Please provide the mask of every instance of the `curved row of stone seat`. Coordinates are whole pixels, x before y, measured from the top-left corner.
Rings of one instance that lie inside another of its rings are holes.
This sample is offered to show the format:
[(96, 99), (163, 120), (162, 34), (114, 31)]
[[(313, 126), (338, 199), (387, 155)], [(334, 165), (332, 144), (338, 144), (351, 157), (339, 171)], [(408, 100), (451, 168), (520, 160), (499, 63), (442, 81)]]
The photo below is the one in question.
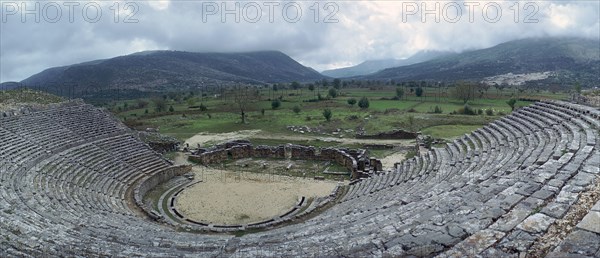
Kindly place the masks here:
[[(555, 205), (566, 209), (576, 201), (578, 192), (591, 183), (596, 172), (599, 141), (590, 146), (585, 131), (594, 124), (587, 121), (588, 113), (580, 113), (582, 124), (572, 120), (556, 121), (544, 112), (533, 116), (534, 111), (543, 108), (540, 102), (529, 109), (518, 110), (511, 115), (448, 144), (443, 148), (435, 148), (427, 154), (399, 164), (397, 170), (365, 180), (353, 185), (349, 190), (359, 193), (305, 222), (242, 237), (189, 234), (160, 226), (133, 215), (124, 215), (117, 212), (99, 212), (83, 209), (72, 209), (74, 213), (69, 220), (63, 220), (58, 216), (63, 204), (47, 200), (58, 208), (37, 208), (36, 197), (30, 198), (26, 184), (10, 184), (8, 188), (2, 187), (0, 202), (14, 208), (21, 215), (15, 216), (0, 211), (0, 230), (12, 239), (0, 243), (0, 249), (12, 256), (27, 254), (77, 254), (96, 253), (100, 255), (127, 256), (142, 254), (153, 256), (197, 255), (232, 256), (380, 256), (386, 254), (397, 256), (415, 255), (419, 256), (464, 254), (483, 255), (503, 254), (512, 255), (512, 251), (527, 247), (531, 239), (538, 239), (543, 229), (538, 232), (527, 226), (531, 222), (557, 215)], [(38, 181), (33, 169), (25, 170), (10, 165), (10, 173), (2, 173), (2, 182)], [(577, 142), (579, 149), (555, 152), (556, 146), (571, 146), (572, 142)], [(33, 240), (24, 236), (25, 232), (39, 236)], [(74, 251), (65, 250), (65, 246), (73, 246)], [(76, 213), (85, 215), (77, 220)], [(40, 184), (46, 184), (40, 176)], [(555, 103), (548, 102), (549, 108)], [(521, 248), (517, 243), (525, 243)]]
[[(343, 201), (350, 200), (355, 197), (372, 193), (388, 186), (397, 184), (400, 181), (406, 181), (429, 171), (435, 171), (435, 161), (430, 163), (430, 159), (435, 159), (436, 154), (443, 157), (445, 155), (449, 156), (449, 166), (454, 167), (459, 166), (457, 169), (468, 167), (472, 164), (481, 166), (486, 164), (480, 161), (474, 162), (470, 161), (470, 153), (468, 150), (471, 145), (478, 146), (478, 143), (462, 143), (463, 139), (459, 139), (447, 145), (445, 149), (440, 149), (434, 148), (434, 151), (429, 153), (423, 157), (418, 157), (410, 160), (394, 171), (378, 175), (372, 178), (366, 179), (362, 182), (351, 186), (349, 194)], [(505, 139), (520, 139), (516, 135), (512, 135), (513, 130), (521, 130), (522, 134), (530, 132), (523, 128), (516, 128), (511, 125), (511, 119), (497, 121), (484, 128), (478, 133), (476, 137), (481, 137), (494, 146), (508, 144)], [(545, 139), (553, 137), (548, 134), (541, 135), (536, 134), (536, 142), (541, 141), (541, 146), (550, 146), (543, 149), (538, 154), (544, 154), (542, 158), (537, 158), (537, 156), (527, 155), (528, 158), (536, 157), (537, 163), (543, 163), (543, 160), (548, 160), (550, 155), (550, 151), (554, 149), (553, 146), (544, 144)], [(523, 157), (523, 155), (512, 155), (512, 153), (505, 154), (505, 152), (497, 156), (498, 160), (497, 164), (519, 164), (516, 162), (509, 162), (503, 159), (510, 157)], [(533, 139), (526, 143), (518, 141), (517, 147), (524, 152), (525, 146), (535, 150), (536, 144)], [(501, 167), (497, 167), (491, 170), (497, 170)], [(413, 167), (409, 170), (407, 167)], [(513, 171), (517, 168), (512, 168)]]
[[(39, 251), (52, 253), (53, 248), (61, 247), (60, 253), (69, 251), (63, 248), (72, 246), (80, 241), (90, 241), (98, 237), (102, 242), (112, 238), (115, 232), (128, 237), (128, 227), (137, 227), (141, 232), (161, 230), (157, 226), (140, 219), (127, 205), (125, 198), (125, 192), (132, 183), (146, 175), (171, 165), (143, 144), (124, 132), (122, 125), (112, 119), (109, 115), (90, 106), (85, 105), (81, 107), (66, 107), (23, 115), (10, 117), (10, 121), (1, 120), (0, 127), (3, 131), (1, 142), (19, 148), (35, 143), (29, 139), (46, 139), (54, 145), (46, 145), (47, 149), (39, 155), (43, 160), (30, 169), (25, 166), (15, 165), (15, 157), (30, 154), (26, 152), (4, 152), (1, 160), (2, 168), (0, 175), (0, 198), (3, 210), (0, 214), (0, 220), (4, 222), (0, 228), (4, 241), (0, 246), (0, 254), (20, 255), (25, 254), (34, 255)], [(50, 249), (39, 248), (45, 244), (41, 239), (34, 246), (26, 235), (38, 235), (52, 230), (54, 234), (48, 234)], [(97, 230), (92, 234), (81, 235), (69, 231), (74, 226)], [(82, 123), (82, 128), (78, 128), (78, 116), (93, 118)], [(80, 144), (70, 148), (57, 147), (67, 145), (73, 139)], [(88, 246), (75, 246), (75, 249), (94, 250), (94, 245)], [(59, 133), (47, 135), (45, 129), (60, 129)], [(128, 149), (127, 155), (120, 155), (124, 145)], [(100, 243), (97, 250), (102, 250), (106, 243)], [(70, 119), (60, 120), (65, 112)], [(57, 114), (53, 119), (47, 119), (48, 114)], [(32, 127), (31, 121), (37, 121), (36, 127)], [(8, 130), (17, 130), (19, 134), (12, 133)], [(35, 128), (31, 130), (22, 130), (18, 128)], [(123, 249), (116, 245), (113, 250)], [(94, 128), (94, 123), (98, 123), (98, 128)]]
[[(465, 231), (469, 234), (473, 234), (485, 229), (493, 222), (506, 215), (514, 207), (520, 204), (519, 208), (529, 208), (532, 212), (536, 207), (531, 206), (548, 198), (541, 199), (529, 196), (535, 193), (537, 197), (545, 197), (540, 190), (549, 191), (538, 185), (531, 185), (529, 180), (537, 180), (544, 182), (553, 176), (549, 172), (557, 173), (560, 167), (552, 167), (561, 163), (564, 167), (570, 163), (566, 163), (572, 155), (569, 153), (561, 160), (550, 159), (541, 165), (535, 163), (540, 158), (530, 159), (530, 163), (524, 163), (528, 166), (520, 166), (516, 173), (510, 174), (504, 174), (503, 169), (495, 170), (494, 175), (478, 178), (477, 184), (470, 184), (464, 183), (462, 188), (456, 188), (455, 192), (445, 190), (438, 194), (435, 188), (444, 188), (445, 183), (434, 184), (436, 187), (426, 187), (433, 185), (429, 183), (432, 176), (421, 178), (417, 181), (413, 181), (412, 191), (405, 191), (403, 187), (408, 185), (400, 185), (382, 190), (385, 194), (374, 193), (365, 195), (345, 202), (331, 209), (338, 210), (345, 206), (349, 206), (350, 214), (345, 211), (340, 211), (336, 213), (348, 216), (359, 214), (363, 216), (363, 220), (366, 216), (379, 217), (384, 215), (382, 209), (386, 210), (395, 205), (402, 203), (405, 211), (409, 211), (403, 216), (399, 212), (392, 215), (408, 219), (423, 216), (422, 214), (435, 213), (434, 211), (428, 209), (432, 207), (436, 207), (444, 206), (439, 203), (452, 203), (450, 202), (440, 202), (445, 198), (448, 200), (459, 201), (459, 206), (466, 203), (460, 203), (460, 200), (466, 200), (473, 201), (475, 205), (470, 205), (471, 213), (480, 210), (467, 223), (464, 221), (458, 221), (452, 227), (467, 227), (461, 230), (455, 229), (459, 233)], [(481, 130), (481, 135), (486, 135), (486, 139), (494, 143), (492, 145), (501, 147), (501, 133), (488, 130)], [(537, 141), (546, 137), (555, 137), (560, 134), (552, 129), (542, 132), (543, 124), (539, 124), (542, 126), (537, 136), (532, 136), (536, 134), (531, 132), (530, 142)], [(509, 160), (520, 160), (524, 162), (526, 159), (522, 158), (518, 155), (507, 155), (500, 156), (499, 161), (504, 160), (509, 165)], [(437, 235), (448, 237), (449, 232), (440, 229), (437, 233), (430, 229), (428, 229)], [(587, 160), (591, 157), (588, 151), (582, 150), (582, 160)], [(356, 207), (359, 202), (373, 208), (356, 209)], [(414, 233), (402, 243), (408, 243), (412, 240), (417, 241)], [(404, 163), (402, 167), (408, 167), (418, 162), (412, 160)], [(553, 141), (545, 141), (548, 146), (552, 146), (551, 142), (560, 143), (560, 138)], [(395, 232), (400, 231), (394, 223), (390, 222)], [(339, 233), (332, 228), (319, 227), (324, 231), (330, 230)], [(373, 183), (382, 181), (378, 178), (376, 179), (368, 179), (364, 181), (372, 180)], [(445, 215), (449, 218), (460, 218), (461, 216), (454, 216), (450, 214)], [(322, 225), (323, 221), (319, 220), (312, 226)], [(418, 240), (422, 243), (427, 242), (424, 236)], [(515, 143), (521, 142), (523, 146), (531, 145), (522, 141), (515, 141)], [(429, 234), (425, 234), (428, 239), (436, 239)], [(496, 150), (487, 150), (497, 156)], [(471, 191), (478, 188), (484, 188), (474, 193)], [(454, 177), (448, 181), (457, 181), (458, 177)], [(468, 196), (479, 197), (474, 199), (468, 198), (464, 198)], [(466, 178), (473, 178), (474, 174), (470, 174)], [(352, 227), (345, 227), (347, 231), (351, 231)], [(508, 133), (509, 127), (505, 127), (505, 133)], [(333, 220), (341, 220), (338, 218), (325, 218)], [(303, 225), (298, 227), (311, 227), (311, 225)], [(359, 221), (362, 219), (358, 218), (350, 221)], [(480, 175), (484, 176), (485, 171), (481, 171)], [(404, 247), (399, 251), (408, 251)], [(495, 199), (496, 194), (499, 194), (499, 198)], [(483, 205), (483, 208), (479, 208), (478, 205)], [(361, 183), (354, 186), (360, 187)], [(427, 227), (421, 226), (421, 230)], [(567, 130), (565, 128), (556, 130)], [(461, 185), (455, 182), (454, 185)], [(427, 243), (432, 244), (433, 240)], [(486, 198), (481, 198), (483, 194)], [(474, 202), (478, 200), (482, 203)], [(515, 147), (511, 145), (506, 147)], [(385, 244), (388, 248), (391, 246)], [(432, 192), (436, 194), (428, 194)], [(467, 225), (475, 225), (470, 227)], [(399, 240), (396, 244), (400, 244)], [(449, 192), (455, 195), (448, 194)], [(519, 192), (523, 194), (515, 193)], [(333, 213), (333, 211), (327, 213)]]

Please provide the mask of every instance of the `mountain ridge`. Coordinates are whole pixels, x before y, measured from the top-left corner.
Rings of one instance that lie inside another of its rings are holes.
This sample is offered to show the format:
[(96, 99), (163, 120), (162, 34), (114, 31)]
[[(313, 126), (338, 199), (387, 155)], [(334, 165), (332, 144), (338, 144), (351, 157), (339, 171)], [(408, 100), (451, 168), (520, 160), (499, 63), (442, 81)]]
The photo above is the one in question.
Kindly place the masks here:
[(228, 85), (238, 83), (258, 84), (297, 81), (311, 81), (326, 78), (312, 69), (302, 65), (280, 51), (264, 51), (229, 53), (202, 53), (166, 50), (140, 52), (112, 58), (95, 60), (72, 65), (49, 68), (20, 82), (29, 86), (33, 85), (40, 88), (57, 87), (68, 84), (77, 86), (77, 91), (89, 91), (113, 89), (119, 89), (149, 91), (184, 90), (205, 85)]
[(387, 68), (397, 67), (409, 65), (426, 61), (447, 55), (452, 54), (453, 52), (429, 50), (424, 51), (420, 51), (408, 58), (404, 59), (394, 59), (390, 58), (386, 59), (366, 60), (359, 64), (354, 66), (340, 68), (322, 71), (321, 74), (335, 78), (345, 78), (366, 75), (374, 73)]
[(401, 67), (385, 69), (376, 73), (360, 77), (356, 79), (379, 80), (420, 80), (439, 81), (478, 80), (488, 77), (510, 73), (517, 74), (522, 74), (540, 72), (556, 72), (556, 76), (543, 80), (547, 83), (571, 83), (580, 82), (590, 85), (597, 80), (600, 73), (600, 44), (598, 40), (579, 38), (530, 38), (505, 42), (492, 47), (450, 55), (424, 62)]

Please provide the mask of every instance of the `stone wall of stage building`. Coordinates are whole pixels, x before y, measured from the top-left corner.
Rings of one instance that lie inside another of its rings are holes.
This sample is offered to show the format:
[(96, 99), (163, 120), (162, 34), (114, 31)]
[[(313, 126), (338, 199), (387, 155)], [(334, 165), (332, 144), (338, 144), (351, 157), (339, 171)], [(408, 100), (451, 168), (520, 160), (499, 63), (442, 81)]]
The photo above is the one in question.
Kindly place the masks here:
[(253, 155), (252, 157), (261, 158), (285, 158), (285, 151), (284, 146), (271, 146), (259, 145), (254, 148)]
[(246, 142), (231, 142), (218, 145), (210, 149), (199, 149), (195, 154), (190, 156), (190, 160), (204, 165), (221, 163), (225, 161), (233, 159), (254, 158), (285, 158), (307, 160), (318, 160), (335, 162), (349, 170), (353, 178), (357, 178), (359, 170), (381, 171), (381, 165), (373, 167), (369, 164), (377, 164), (374, 159), (369, 159), (365, 150), (355, 150), (328, 148), (317, 149), (317, 148), (310, 146), (293, 145), (289, 144), (285, 146), (267, 146), (261, 145), (256, 147)]
[(288, 150), (291, 151), (291, 158), (296, 159), (304, 159), (308, 160), (312, 159), (316, 159), (317, 155), (317, 152), (315, 148), (311, 146), (307, 147), (308, 146), (292, 145), (288, 145)]

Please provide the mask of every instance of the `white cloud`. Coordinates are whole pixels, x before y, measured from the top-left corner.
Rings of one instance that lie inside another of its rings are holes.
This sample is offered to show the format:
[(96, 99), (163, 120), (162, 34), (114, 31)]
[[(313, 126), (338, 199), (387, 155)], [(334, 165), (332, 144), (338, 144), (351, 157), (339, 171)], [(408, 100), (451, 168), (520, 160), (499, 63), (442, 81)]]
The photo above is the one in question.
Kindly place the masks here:
[(154, 0), (152, 1), (148, 1), (148, 5), (157, 10), (164, 10), (168, 8), (170, 4), (170, 1), (168, 0)]
[[(402, 4), (414, 4), (407, 1), (350, 1), (336, 2), (326, 10), (324, 1), (298, 2), (303, 15), (294, 23), (288, 22), (292, 15), (285, 16), (284, 7), (289, 8), (287, 14), (293, 14), (296, 6), (287, 1), (281, 1), (271, 10), (266, 2), (240, 1), (240, 22), (235, 22), (235, 15), (225, 15), (226, 21), (222, 22), (222, 2), (176, 1), (165, 1), (135, 2), (135, 8), (125, 9), (125, 2), (119, 2), (118, 12), (111, 8), (115, 2), (100, 2), (103, 17), (96, 23), (87, 22), (81, 11), (86, 1), (76, 7), (72, 24), (67, 16), (68, 10), (63, 6), (63, 18), (57, 23), (45, 22), (42, 14), (40, 23), (33, 22), (33, 16), (26, 16), (27, 22), (21, 22), (20, 13), (9, 15), (2, 9), (2, 16), (7, 20), (0, 23), (0, 81), (21, 80), (48, 67), (64, 65), (127, 54), (137, 51), (164, 49), (191, 51), (234, 51), (277, 50), (282, 51), (304, 64), (319, 70), (356, 64), (368, 59), (391, 58), (406, 58), (420, 50), (431, 49), (458, 51), (487, 47), (506, 41), (528, 37), (549, 36), (577, 36), (600, 39), (599, 3), (595, 1), (546, 1), (532, 2), (538, 11), (531, 17), (538, 20), (533, 23), (524, 23), (525, 19), (535, 8), (531, 7), (525, 8), (526, 2), (519, 2), (519, 15), (515, 21), (515, 1), (497, 1), (503, 14), (497, 22), (487, 21), (495, 14), (491, 10), (484, 18), (483, 7), (490, 1), (479, 1), (474, 11), (473, 22), (469, 22), (469, 14), (463, 0), (455, 3), (461, 7), (462, 15), (457, 23), (447, 22), (457, 16), (448, 8), (448, 17), (440, 16), (440, 23), (434, 22), (434, 15), (425, 15), (426, 22), (422, 22), (420, 12), (410, 16), (402, 10)], [(337, 19), (338, 23), (324, 23), (325, 18), (335, 10), (335, 6), (339, 7), (332, 17)], [(250, 20), (257, 15), (254, 11), (256, 6), (260, 7), (261, 19), (255, 23)], [(436, 6), (433, 1), (414, 2), (420, 9), (423, 2), (430, 8)], [(209, 8), (210, 3), (215, 3), (219, 9), (214, 15)], [(440, 9), (450, 2), (440, 1)], [(229, 8), (233, 7), (233, 2), (227, 2)], [(315, 23), (316, 6), (319, 11)]]

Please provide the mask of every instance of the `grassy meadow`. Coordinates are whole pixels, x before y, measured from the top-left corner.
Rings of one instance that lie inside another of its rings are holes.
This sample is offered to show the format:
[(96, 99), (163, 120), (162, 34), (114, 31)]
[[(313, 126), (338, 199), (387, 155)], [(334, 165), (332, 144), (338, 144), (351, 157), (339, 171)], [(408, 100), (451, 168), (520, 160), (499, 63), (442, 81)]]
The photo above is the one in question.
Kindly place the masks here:
[[(164, 104), (163, 110), (156, 110), (155, 98), (136, 99), (107, 103), (103, 105), (131, 126), (139, 129), (158, 128), (160, 132), (184, 140), (200, 132), (217, 133), (233, 132), (241, 130), (260, 130), (265, 134), (275, 136), (270, 141), (277, 142), (277, 135), (325, 135), (352, 138), (358, 130), (371, 134), (397, 129), (416, 131), (438, 138), (449, 139), (467, 133), (511, 112), (511, 108), (506, 102), (512, 98), (519, 99), (515, 105), (516, 109), (533, 103), (524, 99), (541, 99), (545, 98), (560, 99), (565, 98), (565, 94), (540, 91), (531, 92), (506, 89), (491, 89), (477, 94), (466, 103), (477, 113), (473, 115), (455, 114), (464, 107), (464, 102), (452, 97), (452, 89), (426, 88), (420, 98), (413, 91), (406, 89), (402, 97), (394, 99), (396, 95), (396, 86), (382, 86), (368, 88), (340, 88), (336, 98), (327, 97), (328, 88), (322, 88), (311, 91), (306, 88), (273, 90), (265, 87), (257, 91), (259, 95), (245, 102), (246, 123), (241, 123), (240, 107), (233, 96), (188, 92), (159, 96)], [(365, 96), (369, 101), (369, 108), (362, 108), (348, 104), (348, 99), (354, 98), (358, 101)], [(319, 133), (289, 131), (288, 126), (306, 126), (312, 128), (319, 128)], [(329, 122), (322, 115), (325, 109), (331, 110), (332, 115)], [(280, 107), (272, 108), (272, 99), (280, 99)], [(205, 106), (206, 110), (198, 109), (199, 105)], [(323, 99), (316, 102), (319, 93)], [(334, 134), (337, 130), (345, 133)]]

